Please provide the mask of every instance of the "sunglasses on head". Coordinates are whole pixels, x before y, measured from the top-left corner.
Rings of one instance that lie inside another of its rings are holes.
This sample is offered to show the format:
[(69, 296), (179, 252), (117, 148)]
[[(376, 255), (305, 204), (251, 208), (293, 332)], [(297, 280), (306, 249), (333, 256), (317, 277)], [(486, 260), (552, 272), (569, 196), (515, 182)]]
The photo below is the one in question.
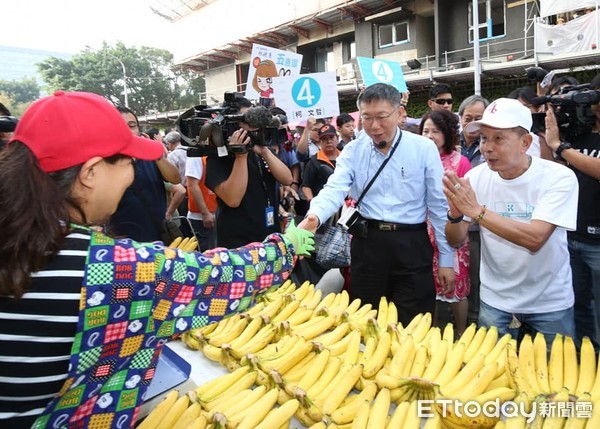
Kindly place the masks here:
[(451, 98), (444, 99), (442, 98), (438, 98), (433, 100), (436, 104), (441, 105), (446, 104), (450, 105), (453, 104), (453, 99)]

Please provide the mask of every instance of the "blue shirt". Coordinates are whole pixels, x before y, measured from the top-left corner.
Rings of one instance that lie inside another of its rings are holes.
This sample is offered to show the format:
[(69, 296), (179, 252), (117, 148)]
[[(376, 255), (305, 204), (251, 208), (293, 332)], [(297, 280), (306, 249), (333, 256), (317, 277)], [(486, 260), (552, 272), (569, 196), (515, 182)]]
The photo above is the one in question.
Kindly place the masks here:
[[(439, 267), (453, 267), (453, 250), (446, 240), (445, 233), (448, 205), (442, 189), (442, 178), (444, 173), (438, 149), (432, 141), (424, 137), (404, 131), (398, 147), (392, 157), (361, 201), (359, 211), (363, 217), (380, 221), (410, 224), (418, 224), (426, 221), (428, 214), (435, 231), (436, 239), (440, 254)], [(347, 145), (337, 159), (336, 168), (323, 189), (312, 201), (308, 213), (316, 215), (320, 221), (330, 218), (340, 207), (348, 193), (356, 200), (393, 149), (389, 149), (387, 155), (374, 148), (372, 140), (366, 133), (361, 133), (358, 137)], [(396, 133), (392, 144), (396, 144), (398, 134)]]

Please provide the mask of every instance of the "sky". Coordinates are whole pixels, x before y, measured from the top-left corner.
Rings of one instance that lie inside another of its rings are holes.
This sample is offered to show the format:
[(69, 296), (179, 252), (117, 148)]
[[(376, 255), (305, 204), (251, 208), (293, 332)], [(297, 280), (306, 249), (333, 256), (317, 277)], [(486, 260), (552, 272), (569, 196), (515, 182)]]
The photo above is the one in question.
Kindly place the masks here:
[(148, 6), (149, 0), (16, 0), (2, 2), (3, 21), (0, 27), (0, 45), (49, 51), (76, 54), (86, 49), (86, 45), (99, 49), (105, 40), (110, 46), (121, 40), (128, 47), (147, 46), (166, 49), (173, 46), (175, 38), (168, 21), (152, 12)]

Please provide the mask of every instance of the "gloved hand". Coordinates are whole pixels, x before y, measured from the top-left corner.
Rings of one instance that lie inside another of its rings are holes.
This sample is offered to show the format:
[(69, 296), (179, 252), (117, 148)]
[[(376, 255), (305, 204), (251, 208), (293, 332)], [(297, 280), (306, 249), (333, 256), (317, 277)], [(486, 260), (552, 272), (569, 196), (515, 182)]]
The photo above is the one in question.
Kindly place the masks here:
[(298, 256), (310, 256), (310, 252), (312, 252), (315, 250), (314, 245), (314, 233), (307, 230), (296, 227), (294, 220), (292, 219), (289, 224), (286, 231), (283, 235), (291, 241), (294, 247), (295, 251)]

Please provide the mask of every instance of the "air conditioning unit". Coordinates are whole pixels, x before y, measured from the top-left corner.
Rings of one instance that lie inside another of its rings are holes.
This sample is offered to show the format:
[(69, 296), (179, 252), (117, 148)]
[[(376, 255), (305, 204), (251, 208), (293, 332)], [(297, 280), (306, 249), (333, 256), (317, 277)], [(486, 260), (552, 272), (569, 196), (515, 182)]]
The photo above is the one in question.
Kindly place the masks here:
[(339, 81), (343, 82), (352, 80), (356, 77), (355, 76), (354, 64), (350, 63), (348, 64), (344, 64), (340, 66), (337, 70), (337, 74), (339, 77)]

